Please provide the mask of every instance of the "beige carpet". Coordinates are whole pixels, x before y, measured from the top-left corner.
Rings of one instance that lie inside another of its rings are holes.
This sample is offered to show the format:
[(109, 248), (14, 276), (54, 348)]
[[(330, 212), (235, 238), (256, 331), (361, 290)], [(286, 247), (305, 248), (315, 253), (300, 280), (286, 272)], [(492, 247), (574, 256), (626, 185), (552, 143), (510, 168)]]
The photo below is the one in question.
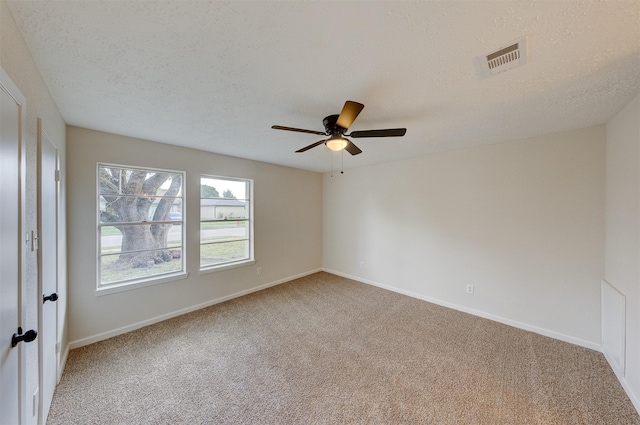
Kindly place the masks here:
[(640, 418), (601, 354), (582, 348), (329, 274), (319, 273), (72, 351), (54, 398), (48, 423), (55, 424), (518, 424), (640, 424)]

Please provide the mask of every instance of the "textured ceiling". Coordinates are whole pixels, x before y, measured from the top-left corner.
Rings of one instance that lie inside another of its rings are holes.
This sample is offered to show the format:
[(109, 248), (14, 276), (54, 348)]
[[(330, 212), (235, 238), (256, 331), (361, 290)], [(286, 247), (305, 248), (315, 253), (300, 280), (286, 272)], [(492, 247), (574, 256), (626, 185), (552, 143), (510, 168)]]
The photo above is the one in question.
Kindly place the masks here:
[[(605, 123), (640, 91), (640, 1), (441, 1), (421, 2), (299, 1), (295, 2), (113, 1), (8, 1), (8, 5), (67, 124), (315, 171), (327, 171), (344, 161), (344, 169), (432, 153), (506, 141)], [(272, 130), (273, 124), (323, 131), (322, 118), (339, 113), (346, 99), (367, 105), (350, 130), (407, 127), (407, 135), (401, 138), (353, 139), (364, 152), (357, 156), (332, 152), (323, 145), (301, 154), (293, 151), (319, 140), (322, 136)], [(483, 79), (473, 60), (522, 36), (528, 37), (528, 64), (491, 77)]]

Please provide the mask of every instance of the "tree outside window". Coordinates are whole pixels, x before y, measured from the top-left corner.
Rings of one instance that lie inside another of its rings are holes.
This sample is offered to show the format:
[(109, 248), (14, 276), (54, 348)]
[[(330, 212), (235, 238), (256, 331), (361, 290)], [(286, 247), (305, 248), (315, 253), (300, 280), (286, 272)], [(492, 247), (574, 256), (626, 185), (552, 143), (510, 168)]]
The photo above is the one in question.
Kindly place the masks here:
[(135, 283), (141, 280), (184, 272), (183, 249), (183, 189), (184, 173), (174, 171), (147, 169), (105, 164), (98, 164), (99, 215), (98, 219), (99, 241), (99, 287), (125, 283)]

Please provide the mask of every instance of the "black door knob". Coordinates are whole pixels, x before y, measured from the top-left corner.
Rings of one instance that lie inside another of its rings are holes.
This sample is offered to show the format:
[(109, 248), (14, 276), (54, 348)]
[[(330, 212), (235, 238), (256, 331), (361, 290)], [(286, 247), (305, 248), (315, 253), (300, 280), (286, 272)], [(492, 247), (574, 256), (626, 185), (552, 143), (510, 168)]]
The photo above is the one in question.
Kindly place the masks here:
[(48, 296), (43, 295), (43, 304), (47, 302), (45, 301), (50, 301), (54, 302), (57, 301), (58, 297), (57, 293), (53, 293)]
[(23, 334), (22, 333), (22, 329), (23, 328), (19, 327), (18, 332), (13, 334), (12, 339), (12, 347), (15, 347), (19, 342), (23, 341), (27, 343), (30, 342), (34, 341), (37, 337), (37, 331), (33, 330), (30, 330)]

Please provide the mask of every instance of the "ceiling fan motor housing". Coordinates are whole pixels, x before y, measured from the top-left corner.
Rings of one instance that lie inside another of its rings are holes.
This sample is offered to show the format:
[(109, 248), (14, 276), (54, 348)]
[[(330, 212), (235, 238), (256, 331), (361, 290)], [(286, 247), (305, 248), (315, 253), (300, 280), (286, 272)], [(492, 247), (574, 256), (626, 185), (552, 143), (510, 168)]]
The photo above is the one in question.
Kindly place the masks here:
[(343, 135), (347, 129), (337, 125), (336, 123), (338, 119), (339, 115), (331, 115), (323, 118), (323, 124), (328, 135), (333, 135), (338, 134)]

